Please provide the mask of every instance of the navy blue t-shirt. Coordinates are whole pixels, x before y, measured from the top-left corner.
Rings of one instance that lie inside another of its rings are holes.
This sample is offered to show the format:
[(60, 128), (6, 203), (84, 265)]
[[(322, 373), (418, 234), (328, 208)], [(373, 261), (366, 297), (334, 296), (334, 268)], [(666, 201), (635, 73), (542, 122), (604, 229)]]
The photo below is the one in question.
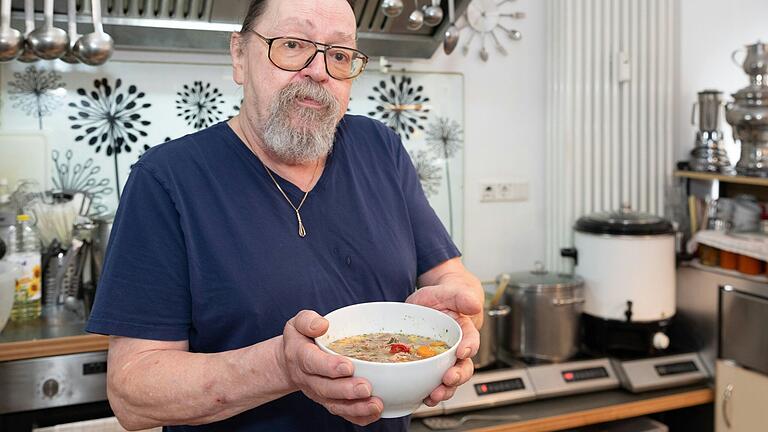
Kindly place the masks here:
[[(133, 166), (114, 222), (102, 277), (86, 331), (152, 340), (188, 340), (190, 352), (211, 353), (242, 348), (282, 334), (285, 323), (303, 309), (312, 309), (322, 315), (346, 305), (375, 301), (403, 301), (413, 291), (417, 276), (460, 253), (425, 198), (413, 165), (399, 138), (386, 126), (368, 118), (348, 115), (339, 124), (333, 151), (320, 178), (300, 211), (308, 235), (299, 238), (296, 215), (272, 182), (260, 161), (225, 122), (151, 149)], [(332, 414), (299, 391), (215, 424), (195, 427), (172, 427), (167, 430), (288, 431), (406, 431), (409, 418), (381, 420), (361, 429)], [(300, 202), (304, 192), (278, 175), (274, 176), (295, 206)]]

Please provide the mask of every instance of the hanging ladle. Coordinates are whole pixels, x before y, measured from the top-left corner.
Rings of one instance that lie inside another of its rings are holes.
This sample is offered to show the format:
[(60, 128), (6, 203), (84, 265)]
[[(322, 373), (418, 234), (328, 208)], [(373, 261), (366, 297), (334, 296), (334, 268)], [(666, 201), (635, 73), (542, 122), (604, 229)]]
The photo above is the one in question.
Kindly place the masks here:
[(443, 46), (445, 54), (449, 55), (453, 52), (457, 45), (459, 40), (459, 30), (455, 24), (455, 7), (454, 0), (448, 0), (449, 16), (450, 24), (445, 32), (444, 37), (444, 41)]
[(68, 29), (69, 43), (68, 48), (64, 55), (61, 58), (62, 61), (72, 64), (78, 64), (79, 62), (78, 58), (74, 54), (73, 48), (78, 39), (76, 17), (77, 12), (76, 9), (76, 0), (68, 0)]
[[(24, 33), (25, 39), (35, 30), (34, 9), (34, 0), (24, 0), (25, 26), (25, 31)], [(18, 59), (20, 62), (30, 63), (38, 61), (39, 59), (32, 51), (26, 39), (23, 45), (23, 50)]]
[(443, 10), (440, 6), (440, 0), (432, 0), (431, 5), (425, 5), (423, 9), (424, 20), (424, 24), (429, 26), (434, 27), (438, 25), (442, 22), (444, 15)]
[(424, 13), (419, 9), (418, 0), (414, 0), (415, 5), (414, 9), (409, 16), (407, 25), (407, 29), (412, 31), (416, 31), (422, 28), (424, 21)]
[(65, 53), (69, 45), (69, 39), (66, 32), (59, 28), (53, 26), (53, 0), (44, 0), (44, 14), (45, 22), (43, 27), (36, 29), (28, 35), (27, 42), (32, 52), (42, 59), (51, 60), (59, 58)]
[(78, 40), (73, 49), (75, 56), (82, 62), (89, 65), (94, 66), (102, 65), (112, 56), (114, 48), (114, 42), (111, 36), (103, 31), (101, 16), (101, 0), (91, 0), (94, 32), (84, 35)]
[(21, 52), (23, 48), (24, 39), (19, 31), (10, 27), (11, 4), (11, 0), (3, 0), (0, 4), (0, 62), (6, 62), (15, 59)]
[(399, 16), (402, 12), (404, 8), (403, 0), (382, 0), (380, 7), (383, 14), (388, 17), (393, 18)]

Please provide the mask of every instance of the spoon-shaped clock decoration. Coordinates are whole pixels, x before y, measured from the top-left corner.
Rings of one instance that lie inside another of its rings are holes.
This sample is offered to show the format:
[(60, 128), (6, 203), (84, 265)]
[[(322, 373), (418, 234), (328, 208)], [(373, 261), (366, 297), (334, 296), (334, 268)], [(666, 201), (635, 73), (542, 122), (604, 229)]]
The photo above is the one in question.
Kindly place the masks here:
[(508, 51), (504, 44), (507, 40), (518, 41), (522, 39), (522, 32), (509, 26), (510, 21), (526, 18), (524, 12), (508, 12), (503, 10), (506, 3), (512, 3), (516, 0), (474, 0), (467, 9), (463, 25), (458, 30), (468, 29), (470, 33), (462, 46), (462, 54), (467, 55), (471, 49), (474, 40), (480, 40), (480, 48), (478, 55), (482, 61), (487, 62), (491, 56), (486, 44), (491, 43), (497, 52), (504, 56), (508, 55)]

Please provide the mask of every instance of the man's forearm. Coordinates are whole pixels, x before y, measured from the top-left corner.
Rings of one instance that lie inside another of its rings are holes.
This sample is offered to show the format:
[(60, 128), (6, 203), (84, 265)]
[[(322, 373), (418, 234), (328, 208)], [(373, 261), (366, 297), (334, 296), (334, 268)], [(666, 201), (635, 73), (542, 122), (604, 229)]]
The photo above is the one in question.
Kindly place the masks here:
[(110, 348), (110, 367), (108, 379), (108, 392), (111, 405), (122, 425), (131, 430), (148, 428), (163, 425), (192, 425), (209, 423), (225, 419), (288, 394), (296, 390), (281, 365), (282, 347), (282, 335), (255, 345), (237, 350), (211, 354), (190, 353), (182, 350), (151, 350), (141, 353), (122, 363), (112, 363), (121, 357), (119, 344)]

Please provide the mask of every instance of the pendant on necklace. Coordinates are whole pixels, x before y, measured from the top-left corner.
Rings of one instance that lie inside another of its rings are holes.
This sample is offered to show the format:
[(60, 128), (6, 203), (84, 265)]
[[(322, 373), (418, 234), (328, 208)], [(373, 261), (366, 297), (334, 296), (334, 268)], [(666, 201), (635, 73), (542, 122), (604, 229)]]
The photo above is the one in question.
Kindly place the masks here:
[(298, 225), (298, 235), (303, 238), (306, 236), (306, 231), (303, 224), (301, 217), (298, 210), (295, 211), (297, 217)]

